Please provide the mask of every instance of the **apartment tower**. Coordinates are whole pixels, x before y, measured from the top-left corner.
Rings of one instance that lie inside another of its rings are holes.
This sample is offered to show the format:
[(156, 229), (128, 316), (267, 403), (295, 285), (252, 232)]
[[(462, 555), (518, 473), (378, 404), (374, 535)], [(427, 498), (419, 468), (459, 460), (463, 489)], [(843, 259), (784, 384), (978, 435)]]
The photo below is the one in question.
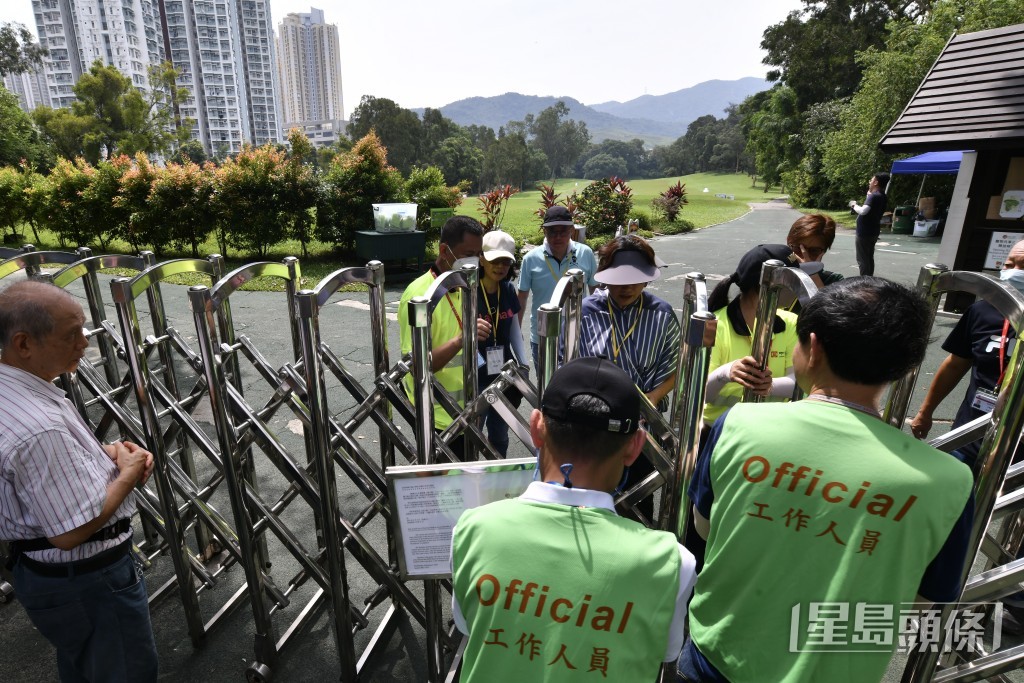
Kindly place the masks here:
[(239, 152), (245, 143), (260, 145), (281, 140), (276, 98), (276, 77), (269, 0), (32, 0), (41, 44), (50, 50), (45, 65), (52, 106), (68, 107), (74, 98), (71, 88), (96, 58), (115, 66), (145, 92), (148, 87), (148, 68), (169, 60), (180, 73), (178, 83), (190, 96), (177, 104), (180, 116), (194, 121), (191, 134), (210, 154)]
[(311, 8), (310, 13), (289, 13), (277, 27), (277, 50), (282, 114), (285, 130), (295, 126), (308, 127), (327, 122), (340, 122), (343, 116), (342, 86), (339, 37), (336, 25), (325, 23), (323, 10)]

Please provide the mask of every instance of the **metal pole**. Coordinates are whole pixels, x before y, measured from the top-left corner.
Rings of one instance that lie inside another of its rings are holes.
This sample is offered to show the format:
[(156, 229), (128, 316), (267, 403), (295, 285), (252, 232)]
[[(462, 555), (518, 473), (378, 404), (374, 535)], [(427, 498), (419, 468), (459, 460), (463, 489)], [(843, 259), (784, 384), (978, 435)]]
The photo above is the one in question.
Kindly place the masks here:
[[(1012, 358), (1008, 376), (1004, 384), (1005, 400), (992, 414), (992, 426), (983, 441), (979, 453), (981, 460), (974, 486), (975, 504), (975, 516), (969, 543), (967, 557), (961, 571), (961, 585), (965, 584), (991, 521), (995, 504), (1024, 426), (1024, 360), (1019, 353)], [(915, 651), (910, 655), (902, 679), (902, 683), (924, 683), (931, 680), (941, 653), (937, 651)], [(933, 606), (941, 611), (938, 623), (947, 625), (953, 602)], [(928, 265), (924, 269), (940, 267)]]
[(689, 327), (692, 323), (693, 313), (707, 311), (707, 286), (705, 276), (699, 272), (690, 272), (684, 276), (684, 301), (681, 319), (682, 325), (679, 352), (675, 374), (676, 380), (672, 393), (672, 404), (669, 422), (676, 434), (682, 435), (682, 421), (683, 409), (682, 396), (684, 385), (684, 374), (686, 367), (686, 352)]
[(558, 339), (562, 309), (550, 303), (546, 303), (539, 306), (537, 319), (538, 323), (539, 346), (538, 393), (538, 402), (542, 401), (543, 394), (557, 366)]
[[(94, 329), (102, 329), (102, 323), (106, 318), (103, 301), (98, 279), (95, 271), (91, 270), (83, 278), (83, 285)], [(108, 383), (111, 388), (116, 388), (120, 381), (117, 371), (116, 357), (112, 343), (106, 334), (97, 334), (97, 342), (101, 354), (104, 374)], [(79, 247), (76, 252), (82, 260), (92, 257), (92, 250), (87, 247)]]
[(330, 417), (326, 401), (326, 389), (319, 351), (320, 342), (319, 309), (316, 292), (304, 290), (296, 294), (297, 325), (307, 393), (307, 403), (311, 421), (308, 442), (315, 462), (319, 492), (319, 506), (320, 526), (330, 579), (329, 595), (332, 606), (334, 632), (341, 669), (341, 681), (356, 681), (357, 667), (344, 554), (341, 536), (338, 528), (339, 510), (335, 467), (329, 443)]
[[(435, 464), (434, 443), (434, 416), (430, 366), (430, 327), (431, 319), (429, 301), (426, 297), (419, 296), (411, 299), (408, 304), (408, 318), (412, 334), (412, 367), (414, 387), (414, 404), (416, 415), (416, 444), (421, 464)], [(426, 618), (427, 652), (427, 683), (442, 683), (445, 677), (444, 656), (441, 632), (442, 628), (441, 588), (438, 580), (428, 579), (424, 581), (424, 603)], [(469, 359), (465, 359), (465, 364), (469, 365)]]
[[(779, 293), (778, 288), (770, 285), (773, 271), (777, 268), (786, 267), (781, 261), (773, 259), (764, 263), (762, 267), (758, 307), (751, 342), (751, 355), (762, 370), (767, 367), (772, 338), (774, 317), (777, 309)], [(748, 387), (743, 394), (743, 402), (761, 402), (764, 398), (754, 394)]]
[[(472, 405), (478, 395), (478, 351), (476, 322), (479, 275), (477, 265), (462, 266), (461, 273), (466, 282), (467, 288), (462, 292), (461, 301), (463, 324), (463, 392), (464, 400), (463, 407)], [(463, 461), (476, 460), (476, 448), (471, 438), (463, 438), (464, 448)], [(497, 325), (497, 319), (493, 323)]]
[[(904, 425), (920, 368), (919, 365), (910, 370), (905, 376), (894, 382), (889, 393), (883, 412), (883, 420), (898, 429), (902, 429)], [(930, 312), (929, 330), (933, 325), (941, 294), (933, 285), (937, 277), (948, 270), (946, 266), (938, 264), (927, 264), (920, 270), (917, 288), (928, 301)]]
[[(373, 349), (374, 375), (375, 379), (387, 374), (390, 368), (387, 340), (387, 316), (384, 298), (385, 270), (382, 262), (375, 260), (367, 263), (367, 269), (371, 271), (373, 282), (369, 289), (369, 303), (371, 311), (371, 338)], [(386, 428), (380, 427), (379, 432), (380, 456), (382, 472), (395, 465), (395, 447)], [(394, 563), (397, 559), (397, 551), (392, 527), (389, 523), (386, 527), (389, 563)], [(390, 423), (393, 419), (393, 411), (391, 403), (385, 400), (381, 402), (378, 409)]]
[(199, 647), (205, 639), (206, 632), (196, 593), (193, 587), (193, 576), (188, 557), (189, 550), (185, 543), (183, 526), (171, 481), (171, 474), (159, 419), (150, 397), (146, 354), (129, 278), (120, 277), (111, 281), (111, 289), (122, 335), (125, 354), (132, 380), (147, 448), (154, 456), (153, 478), (157, 488), (169, 552), (177, 581), (178, 591), (182, 602), (189, 634), (194, 646)]
[(565, 302), (565, 338), (563, 363), (567, 363), (579, 355), (579, 346), (580, 330), (582, 322), (582, 303), (585, 286), (585, 273), (580, 269), (574, 268), (569, 270), (566, 274), (571, 280), (571, 286), (570, 293)]
[(255, 521), (246, 502), (246, 468), (227, 406), (227, 382), (223, 365), (230, 365), (233, 357), (237, 367), (237, 359), (233, 355), (222, 357), (217, 337), (217, 311), (207, 286), (193, 286), (187, 291), (197, 333), (198, 343), (208, 387), (208, 392), (223, 465), (223, 472), (235, 521), (235, 528), (255, 626), (254, 645), (256, 664), (272, 666), (276, 658), (276, 638), (270, 614), (263, 572), (264, 560), (259, 541), (254, 532)]
[(672, 531), (682, 540), (685, 534), (685, 521), (688, 511), (683, 502), (698, 454), (700, 431), (702, 427), (707, 378), (709, 370), (711, 352), (714, 342), (713, 330), (718, 321), (712, 312), (698, 311), (691, 316), (688, 323), (682, 352), (685, 356), (685, 377), (676, 377), (684, 386), (683, 399), (686, 407), (681, 411), (681, 425), (679, 433), (679, 448), (676, 459), (673, 480), (666, 485), (659, 523), (659, 528)]

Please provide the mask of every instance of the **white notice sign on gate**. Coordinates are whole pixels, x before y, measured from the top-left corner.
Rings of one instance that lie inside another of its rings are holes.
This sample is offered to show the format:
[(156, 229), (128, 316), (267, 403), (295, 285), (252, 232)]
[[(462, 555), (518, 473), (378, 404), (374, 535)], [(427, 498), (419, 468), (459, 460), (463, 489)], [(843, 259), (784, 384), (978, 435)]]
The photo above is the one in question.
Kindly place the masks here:
[(527, 458), (414, 466), (399, 466), (388, 468), (386, 472), (394, 533), (398, 549), (400, 571), (403, 579), (450, 578), (450, 548), (453, 528), (464, 510), (492, 502), (517, 497), (523, 493), (533, 479), (537, 459)]

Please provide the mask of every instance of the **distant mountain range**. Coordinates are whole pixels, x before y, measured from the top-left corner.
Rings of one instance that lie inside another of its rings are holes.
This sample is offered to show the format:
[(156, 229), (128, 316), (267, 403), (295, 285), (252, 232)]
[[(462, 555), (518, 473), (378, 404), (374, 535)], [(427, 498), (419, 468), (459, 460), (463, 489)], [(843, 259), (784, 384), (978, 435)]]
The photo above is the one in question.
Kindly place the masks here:
[[(588, 106), (571, 97), (534, 96), (510, 93), (492, 97), (473, 97), (451, 103), (440, 108), (443, 114), (460, 125), (486, 125), (496, 130), (511, 120), (521, 120), (528, 114), (536, 114), (562, 100), (570, 110), (569, 117), (585, 122), (595, 143), (606, 139), (625, 140), (640, 138), (651, 145), (665, 145), (682, 135), (692, 121), (708, 113), (721, 118), (727, 105), (740, 103), (748, 96), (769, 88), (770, 84), (760, 78), (748, 77), (731, 81), (713, 80), (663, 95), (645, 95), (626, 102), (606, 102)], [(423, 109), (415, 110), (422, 115)]]

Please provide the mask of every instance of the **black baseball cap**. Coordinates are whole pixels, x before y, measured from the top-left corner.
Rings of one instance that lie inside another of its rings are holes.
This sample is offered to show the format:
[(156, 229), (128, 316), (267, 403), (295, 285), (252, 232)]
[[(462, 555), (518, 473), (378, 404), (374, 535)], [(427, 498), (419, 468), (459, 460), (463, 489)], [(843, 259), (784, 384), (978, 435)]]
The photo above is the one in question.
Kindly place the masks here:
[(784, 244), (760, 244), (747, 252), (741, 259), (732, 277), (732, 281), (743, 291), (759, 286), (762, 266), (767, 260), (780, 260), (788, 267), (794, 267), (799, 265), (798, 261), (790, 247)]
[[(558, 421), (592, 425), (596, 428), (616, 433), (631, 434), (639, 428), (641, 402), (639, 392), (630, 378), (623, 370), (607, 359), (595, 357), (576, 358), (554, 372), (543, 396), (541, 408), (543, 414)], [(582, 395), (588, 395), (602, 400), (610, 406), (610, 413), (597, 415), (587, 411), (580, 411), (569, 408), (572, 399)]]
[(554, 205), (546, 210), (542, 227), (563, 226), (574, 226), (574, 221), (571, 213), (564, 205)]

